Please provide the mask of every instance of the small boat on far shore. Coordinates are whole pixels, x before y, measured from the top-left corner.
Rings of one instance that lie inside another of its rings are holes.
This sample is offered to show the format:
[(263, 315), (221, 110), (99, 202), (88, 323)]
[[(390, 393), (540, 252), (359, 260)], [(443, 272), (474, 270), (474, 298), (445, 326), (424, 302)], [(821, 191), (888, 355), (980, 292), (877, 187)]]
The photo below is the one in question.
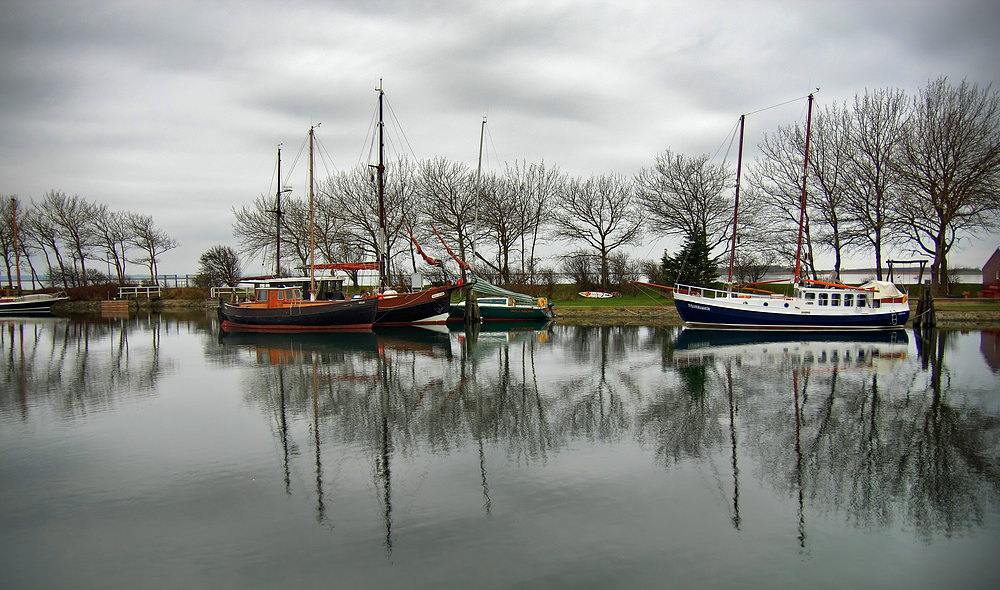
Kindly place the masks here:
[(51, 306), (58, 302), (68, 300), (68, 296), (62, 292), (56, 293), (36, 293), (24, 295), (10, 296), (6, 295), (0, 296), (0, 315), (10, 316), (29, 315), (44, 315), (51, 314)]

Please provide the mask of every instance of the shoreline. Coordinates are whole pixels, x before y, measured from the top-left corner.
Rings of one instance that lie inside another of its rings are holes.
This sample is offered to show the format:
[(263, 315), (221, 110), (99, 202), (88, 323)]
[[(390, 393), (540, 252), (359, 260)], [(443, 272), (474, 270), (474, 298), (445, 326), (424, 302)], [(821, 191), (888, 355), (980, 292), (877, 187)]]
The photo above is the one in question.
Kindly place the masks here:
[[(600, 307), (560, 307), (556, 304), (555, 309), (557, 322), (568, 324), (578, 324), (673, 326), (680, 326), (684, 324), (674, 306), (622, 308)], [(976, 310), (936, 309), (936, 329), (1000, 329), (1000, 310)], [(903, 327), (913, 328), (912, 313), (911, 318)]]
[[(648, 326), (680, 326), (684, 325), (674, 305), (626, 307), (588, 306), (561, 306), (555, 303), (556, 322), (571, 325)], [(964, 304), (982, 303), (978, 301), (963, 300), (963, 303), (956, 303), (952, 300), (945, 300), (951, 304), (944, 309), (938, 308), (936, 312), (936, 327), (943, 329), (1000, 329), (1000, 310), (967, 310), (953, 309)], [(155, 313), (185, 312), (213, 309), (215, 300), (193, 299), (158, 299), (154, 300), (129, 300), (129, 314), (140, 310)], [(56, 304), (53, 308), (54, 315), (62, 315), (82, 313), (101, 313), (102, 301), (70, 301)], [(913, 327), (912, 318), (904, 327)]]

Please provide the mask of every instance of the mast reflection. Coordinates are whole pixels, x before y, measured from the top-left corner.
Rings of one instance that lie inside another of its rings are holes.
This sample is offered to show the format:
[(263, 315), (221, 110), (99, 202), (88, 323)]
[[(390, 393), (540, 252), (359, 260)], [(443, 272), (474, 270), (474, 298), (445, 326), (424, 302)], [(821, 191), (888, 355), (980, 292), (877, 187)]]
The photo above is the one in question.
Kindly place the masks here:
[[(601, 326), (550, 326), (537, 330), (493, 332), (394, 329), (340, 340), (295, 338), (243, 343), (257, 367), (278, 371), (266, 390), (254, 390), (253, 401), (276, 408), (276, 414), (309, 421), (315, 450), (317, 513), (322, 521), (330, 509), (319, 449), (336, 444), (364, 449), (381, 512), (384, 548), (391, 557), (398, 527), (393, 496), (408, 488), (408, 468), (414, 456), (476, 450), (484, 516), (489, 516), (505, 499), (497, 494), (496, 470), (486, 466), (496, 448), (513, 465), (538, 463), (584, 439), (611, 445), (632, 438), (648, 449), (654, 462), (667, 471), (682, 462), (728, 464), (718, 486), (725, 514), (736, 531), (748, 524), (740, 493), (748, 472), (787, 497), (796, 514), (795, 544), (803, 551), (808, 545), (807, 514), (837, 511), (861, 528), (911, 524), (922, 538), (979, 527), (977, 519), (1000, 490), (990, 439), (1000, 433), (998, 418), (975, 407), (951, 405), (945, 332), (918, 346), (920, 358), (910, 358), (911, 336), (906, 331), (820, 334), (740, 333)], [(281, 441), (286, 482), (289, 478), (289, 443)], [(291, 427), (283, 423), (277, 430), (285, 437)]]

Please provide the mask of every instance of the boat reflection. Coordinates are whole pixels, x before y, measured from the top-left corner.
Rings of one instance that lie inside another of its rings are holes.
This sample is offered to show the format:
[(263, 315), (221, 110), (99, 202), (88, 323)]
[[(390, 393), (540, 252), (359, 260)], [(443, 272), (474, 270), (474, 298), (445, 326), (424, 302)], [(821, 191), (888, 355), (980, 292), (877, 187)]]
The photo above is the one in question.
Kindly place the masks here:
[(738, 359), (741, 364), (774, 364), (782, 362), (820, 367), (874, 366), (887, 360), (901, 360), (905, 358), (909, 344), (909, 338), (905, 330), (839, 331), (762, 331), (706, 330), (685, 328), (678, 336), (674, 346), (673, 361), (679, 365), (706, 363), (716, 359)]
[(1000, 429), (994, 415), (952, 396), (945, 362), (946, 334), (938, 335), (924, 347), (938, 354), (924, 367), (916, 354), (909, 354), (914, 337), (904, 331), (789, 333), (560, 326), (545, 323), (476, 331), (380, 327), (370, 334), (248, 334), (222, 338), (222, 347), (247, 347), (252, 353), (243, 384), (248, 400), (272, 414), (288, 494), (309, 470), (317, 520), (332, 527), (345, 509), (329, 497), (343, 492), (342, 456), (365, 456), (365, 476), (380, 509), (383, 547), (392, 554), (403, 513), (393, 510), (396, 497), (417, 498), (425, 482), (413, 472), (422, 455), (477, 453), (483, 512), (510, 508), (500, 470), (487, 470), (490, 462), (543, 463), (554, 454), (568, 452), (581, 439), (612, 445), (629, 438), (640, 442), (651, 462), (668, 471), (683, 465), (708, 464), (724, 491), (719, 510), (738, 531), (754, 525), (741, 491), (765, 484), (795, 507), (798, 522), (787, 530), (803, 552), (809, 544), (808, 526), (820, 513), (839, 512), (860, 528), (910, 526), (920, 538), (957, 534), (979, 527), (977, 520), (1000, 491), (990, 440)]
[(274, 332), (228, 331), (220, 329), (218, 341), (224, 347), (244, 348), (254, 352), (258, 362), (271, 365), (286, 364), (298, 364), (314, 354), (325, 355), (342, 355), (367, 352), (374, 354), (378, 352), (378, 343), (375, 333), (368, 331), (348, 332)]
[(555, 320), (542, 320), (540, 321), (501, 322), (487, 322), (467, 326), (454, 322), (448, 325), (453, 341), (460, 345), (473, 350), (478, 346), (494, 347), (508, 345), (515, 342), (530, 340), (545, 344), (552, 336)]

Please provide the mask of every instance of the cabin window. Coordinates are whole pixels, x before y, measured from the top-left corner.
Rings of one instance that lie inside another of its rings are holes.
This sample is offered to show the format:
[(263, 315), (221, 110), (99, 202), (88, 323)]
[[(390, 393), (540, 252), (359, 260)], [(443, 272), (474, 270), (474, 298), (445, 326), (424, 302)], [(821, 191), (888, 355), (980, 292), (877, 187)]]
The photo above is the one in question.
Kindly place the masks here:
[(843, 299), (843, 304), (845, 307), (849, 307), (853, 306), (854, 302), (854, 294), (844, 294)]
[(277, 299), (278, 300), (283, 300), (284, 298), (284, 292), (280, 290), (278, 291), (276, 291)]
[(293, 292), (293, 297), (296, 299), (302, 299), (302, 290), (300, 289), (295, 289)]
[(840, 306), (841, 302), (841, 294), (837, 293), (833, 293), (835, 294), (831, 294), (831, 306)]
[(828, 295), (830, 294), (824, 293), (820, 293), (819, 296), (818, 301), (818, 305), (823, 306), (827, 306), (828, 304)]
[(857, 299), (857, 307), (866, 307), (866, 294), (858, 294)]
[(258, 302), (266, 302), (267, 300), (267, 291), (263, 289), (260, 289), (256, 291), (256, 298)]
[(816, 294), (811, 292), (806, 292), (805, 294), (805, 298), (806, 304), (815, 304)]

